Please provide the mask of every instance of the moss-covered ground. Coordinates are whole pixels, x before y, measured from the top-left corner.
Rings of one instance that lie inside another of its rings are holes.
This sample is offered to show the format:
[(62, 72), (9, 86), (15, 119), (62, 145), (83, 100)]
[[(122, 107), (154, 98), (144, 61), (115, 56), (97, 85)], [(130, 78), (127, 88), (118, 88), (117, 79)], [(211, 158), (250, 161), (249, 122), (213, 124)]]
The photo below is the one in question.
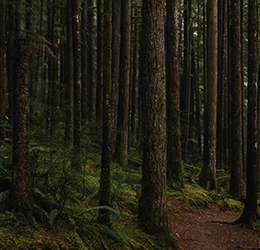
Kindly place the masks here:
[[(138, 201), (141, 190), (141, 166), (134, 166), (130, 165), (124, 168), (112, 161), (111, 167), (112, 191), (112, 208), (104, 208), (111, 210), (112, 225), (108, 227), (99, 224), (97, 220), (99, 208), (98, 198), (100, 167), (101, 158), (100, 153), (100, 148), (93, 145), (89, 145), (83, 158), (82, 171), (72, 171), (70, 167), (71, 154), (70, 150), (38, 146), (31, 149), (31, 159), (33, 192), (35, 204), (34, 208), (35, 224), (29, 225), (23, 215), (7, 209), (6, 202), (8, 195), (8, 187), (0, 193), (0, 249), (46, 249), (50, 250), (67, 249), (125, 249), (167, 249), (164, 243), (154, 236), (144, 233), (138, 226)], [(200, 169), (192, 165), (184, 165), (185, 188), (181, 190), (175, 190), (174, 185), (168, 184), (168, 199), (180, 201), (192, 205), (205, 207), (212, 205), (227, 209), (239, 211), (243, 210), (243, 203), (232, 199), (227, 192), (229, 176), (224, 170), (218, 170), (218, 190), (210, 191), (203, 189), (197, 185), (197, 181)], [(7, 164), (2, 167), (0, 182), (10, 174), (10, 169)], [(133, 147), (130, 152), (131, 159), (137, 159), (140, 163), (141, 157)], [(169, 212), (174, 214), (174, 207), (169, 206)]]

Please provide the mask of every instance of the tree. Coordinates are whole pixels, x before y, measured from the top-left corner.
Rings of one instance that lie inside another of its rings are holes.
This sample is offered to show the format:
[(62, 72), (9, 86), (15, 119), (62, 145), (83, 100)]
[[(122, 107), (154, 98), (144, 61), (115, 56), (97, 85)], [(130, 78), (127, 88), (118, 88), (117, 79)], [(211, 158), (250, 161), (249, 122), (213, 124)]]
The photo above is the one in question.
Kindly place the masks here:
[(81, 149), (81, 93), (80, 70), (80, 61), (79, 38), (79, 29), (78, 0), (71, 0), (72, 12), (72, 24), (73, 46), (73, 76), (74, 98), (74, 154), (73, 158), (72, 165), (75, 169), (81, 169), (81, 161), (80, 157)]
[(142, 178), (142, 183), (141, 196), (139, 202), (139, 222), (141, 227), (147, 232), (153, 234), (157, 234), (167, 238), (168, 236), (168, 220), (166, 196), (166, 141), (166, 114), (165, 69), (165, 55), (164, 45), (165, 41), (164, 34), (164, 7), (163, 3), (156, 0), (144, 0), (142, 7), (142, 17), (141, 54), (141, 60), (142, 70), (141, 74), (142, 92), (141, 90), (143, 110), (142, 112), (143, 122), (143, 155)]
[[(111, 50), (112, 42), (112, 27), (111, 23), (112, 15), (112, 0), (104, 0), (104, 20), (103, 43), (103, 104), (103, 108), (102, 131), (102, 163), (101, 167), (100, 190), (100, 198), (99, 202), (101, 206), (105, 205), (110, 207), (111, 201), (111, 196), (110, 173), (111, 149), (112, 145), (111, 144), (111, 74), (112, 54)], [(100, 209), (99, 212), (99, 220), (103, 223), (110, 224), (110, 211), (106, 209)]]
[(92, 0), (87, 0), (88, 6), (87, 15), (87, 19), (88, 39), (87, 38), (88, 45), (88, 49), (87, 53), (88, 61), (87, 68), (88, 66), (88, 75), (87, 73), (88, 81), (88, 86), (87, 90), (88, 96), (87, 101), (88, 105), (88, 112), (87, 116), (89, 120), (95, 118), (96, 112), (96, 91), (95, 70), (95, 42), (94, 15), (94, 11), (93, 7), (94, 5), (94, 1)]
[[(5, 2), (6, 1), (2, 0), (0, 2), (0, 80), (1, 78), (0, 85), (0, 126), (5, 121), (6, 95), (5, 93), (7, 80), (6, 76), (6, 72), (5, 53)], [(3, 126), (1, 127), (0, 128), (0, 140), (4, 140), (5, 138), (5, 131)]]
[(231, 11), (230, 42), (232, 44), (231, 49), (231, 61), (230, 59), (231, 67), (231, 80), (230, 84), (231, 92), (231, 102), (230, 106), (231, 110), (230, 114), (231, 126), (231, 170), (230, 189), (230, 193), (234, 198), (241, 199), (242, 197), (242, 110), (242, 106), (241, 99), (242, 101), (241, 90), (241, 50), (240, 17), (240, 0), (233, 0), (230, 7)]
[(73, 85), (73, 50), (72, 29), (72, 25), (71, 0), (67, 0), (66, 5), (66, 10), (67, 14), (66, 18), (67, 38), (66, 36), (67, 44), (67, 69), (66, 92), (66, 123), (65, 138), (67, 142), (72, 142), (73, 138), (73, 122), (74, 118), (73, 113), (73, 92), (74, 94)]
[(169, 180), (180, 187), (183, 187), (184, 183), (183, 178), (183, 166), (182, 157), (181, 140), (180, 121), (179, 98), (179, 74), (178, 51), (178, 25), (177, 20), (178, 16), (177, 7), (177, 1), (169, 0), (166, 1), (167, 7), (167, 21), (166, 25), (167, 29), (166, 34), (166, 43), (167, 47), (166, 62), (166, 90), (167, 96), (166, 100), (167, 114), (167, 168), (168, 180)]
[(118, 110), (117, 133), (116, 140), (115, 157), (120, 164), (125, 165), (127, 164), (127, 158), (126, 160), (128, 145), (128, 128), (129, 106), (129, 96), (130, 74), (130, 55), (131, 33), (131, 0), (126, 0), (121, 2), (121, 34), (120, 57), (119, 85), (119, 95)]
[(207, 29), (208, 27), (207, 41), (207, 100), (210, 100), (205, 107), (207, 115), (205, 118), (206, 120), (205, 122), (206, 126), (204, 134), (207, 145), (204, 146), (204, 163), (201, 174), (200, 179), (200, 185), (201, 185), (210, 189), (216, 189), (217, 185), (216, 178), (216, 125), (217, 103), (217, 0), (207, 1)]
[(241, 223), (251, 224), (258, 219), (259, 219), (259, 215), (257, 211), (257, 192), (258, 186), (257, 179), (257, 148), (256, 144), (257, 138), (257, 82), (258, 72), (257, 63), (258, 59), (257, 52), (257, 44), (258, 40), (257, 35), (257, 0), (249, 0), (248, 3), (248, 120), (247, 133), (248, 137), (247, 142), (247, 182), (246, 203), (243, 212), (241, 216), (236, 222)]
[(98, 0), (97, 3), (97, 77), (96, 100), (96, 118), (99, 119), (101, 118), (102, 112), (102, 70), (103, 72), (102, 65), (102, 44), (103, 24), (103, 2), (102, 0)]
[(33, 203), (31, 191), (30, 165), (29, 160), (29, 113), (30, 115), (29, 108), (29, 44), (28, 39), (22, 37), (22, 36), (16, 39), (15, 48), (15, 57), (14, 102), (14, 108), (13, 145), (13, 162), (15, 183), (13, 196), (14, 198), (14, 202), (13, 207), (18, 211), (22, 212), (30, 221), (32, 213), (32, 205)]

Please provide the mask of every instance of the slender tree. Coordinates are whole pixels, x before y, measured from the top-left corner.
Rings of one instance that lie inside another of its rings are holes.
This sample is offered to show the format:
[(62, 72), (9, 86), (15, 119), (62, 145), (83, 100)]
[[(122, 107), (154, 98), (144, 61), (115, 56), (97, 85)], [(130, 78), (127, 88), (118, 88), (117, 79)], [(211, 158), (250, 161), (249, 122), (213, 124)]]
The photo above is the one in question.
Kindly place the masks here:
[(238, 199), (242, 199), (242, 123), (241, 82), (241, 44), (240, 21), (240, 0), (233, 0), (230, 5), (231, 15), (230, 31), (231, 39), (230, 41), (232, 45), (231, 48), (231, 61), (230, 59), (231, 67), (231, 107), (231, 138), (231, 169), (230, 190), (230, 194), (234, 197)]
[[(5, 2), (6, 1), (2, 0), (0, 2), (0, 80), (1, 78), (0, 85), (0, 126), (5, 121), (6, 95), (5, 93), (7, 85), (6, 86), (7, 81), (6, 72), (5, 53)], [(3, 126), (1, 127), (0, 128), (0, 140), (4, 140), (5, 138), (5, 131)]]
[(156, 234), (167, 238), (169, 234), (168, 229), (168, 218), (166, 196), (166, 147), (166, 114), (165, 69), (165, 56), (164, 17), (164, 7), (163, 3), (156, 0), (144, 0), (142, 7), (142, 19), (141, 56), (141, 60), (142, 70), (141, 74), (142, 92), (141, 90), (143, 110), (142, 114), (143, 122), (143, 155), (142, 178), (142, 183), (141, 196), (139, 202), (139, 221), (140, 225), (146, 232)]
[(66, 5), (66, 11), (67, 13), (66, 18), (67, 38), (66, 36), (67, 44), (67, 69), (66, 90), (66, 123), (65, 138), (67, 142), (72, 142), (73, 140), (73, 125), (74, 121), (73, 110), (73, 98), (74, 100), (73, 93), (74, 93), (73, 86), (73, 48), (72, 31), (72, 27), (71, 6), (71, 0), (67, 0)]
[(180, 187), (184, 187), (183, 174), (183, 168), (182, 155), (181, 142), (180, 121), (179, 98), (179, 74), (178, 51), (178, 23), (177, 0), (166, 0), (167, 7), (166, 40), (167, 51), (166, 60), (166, 93), (167, 120), (167, 168), (168, 180), (170, 180), (174, 186), (177, 185)]
[(117, 125), (116, 147), (115, 150), (115, 157), (120, 164), (125, 165), (127, 164), (127, 158), (126, 160), (128, 145), (128, 129), (129, 107), (129, 96), (130, 74), (130, 54), (131, 32), (131, 0), (126, 0), (121, 2), (121, 35), (120, 58), (119, 86), (118, 118)]
[(102, 65), (102, 53), (103, 55), (102, 48), (103, 48), (102, 43), (103, 22), (103, 2), (102, 0), (98, 0), (97, 3), (97, 72), (96, 76), (97, 78), (96, 83), (97, 81), (96, 100), (96, 118), (99, 119), (101, 118), (102, 112), (102, 70), (103, 72)]
[(200, 183), (201, 185), (210, 189), (216, 189), (217, 185), (216, 178), (216, 126), (217, 104), (217, 0), (207, 1), (207, 26), (208, 30), (207, 39), (207, 60), (208, 64), (207, 73), (207, 81), (208, 85), (207, 90), (207, 100), (210, 100), (205, 107), (207, 115), (205, 125), (206, 123), (206, 127), (204, 135), (207, 142), (207, 147), (204, 148), (204, 163), (201, 174), (200, 179)]
[(258, 71), (257, 64), (258, 59), (257, 54), (257, 43), (258, 39), (256, 34), (257, 34), (257, 0), (249, 0), (248, 3), (248, 116), (247, 137), (248, 135), (247, 144), (247, 182), (246, 203), (243, 212), (241, 216), (236, 222), (250, 224), (259, 219), (259, 215), (257, 211), (257, 191), (258, 187), (257, 180), (257, 148), (256, 144), (257, 138), (257, 84)]
[[(103, 110), (102, 129), (103, 133), (102, 150), (102, 163), (101, 167), (100, 190), (100, 198), (99, 202), (101, 206), (105, 205), (110, 207), (111, 201), (110, 173), (111, 149), (111, 87), (111, 77), (112, 53), (111, 49), (112, 45), (112, 27), (111, 23), (112, 15), (112, 0), (104, 0), (104, 16), (103, 49)], [(110, 224), (110, 211), (106, 209), (99, 211), (99, 220), (103, 223)]]
[(88, 117), (88, 111), (87, 102), (88, 98), (87, 94), (88, 90), (87, 85), (88, 87), (88, 72), (87, 53), (87, 40), (88, 42), (87, 35), (88, 32), (87, 27), (87, 12), (86, 7), (87, 9), (87, 3), (86, 1), (82, 1), (81, 6), (82, 10), (81, 19), (81, 44), (82, 42), (81, 51), (81, 81), (82, 89), (81, 93), (82, 97), (81, 103), (82, 107), (82, 120), (84, 124), (87, 121)]
[(81, 147), (81, 93), (80, 70), (80, 61), (79, 38), (79, 17), (78, 4), (78, 0), (71, 0), (72, 14), (72, 23), (73, 45), (73, 76), (74, 98), (74, 157), (72, 162), (72, 166), (76, 169), (80, 169), (81, 167), (81, 161), (80, 157)]
[(88, 5), (87, 14), (87, 22), (88, 36), (87, 40), (88, 44), (88, 52), (87, 50), (88, 56), (87, 54), (88, 62), (87, 66), (88, 68), (88, 75), (87, 73), (88, 81), (88, 89), (87, 93), (88, 95), (87, 99), (88, 107), (88, 119), (92, 119), (95, 118), (96, 112), (96, 89), (95, 68), (95, 31), (94, 27), (95, 23), (94, 12), (93, 5), (94, 7), (94, 1), (92, 0), (87, 0)]

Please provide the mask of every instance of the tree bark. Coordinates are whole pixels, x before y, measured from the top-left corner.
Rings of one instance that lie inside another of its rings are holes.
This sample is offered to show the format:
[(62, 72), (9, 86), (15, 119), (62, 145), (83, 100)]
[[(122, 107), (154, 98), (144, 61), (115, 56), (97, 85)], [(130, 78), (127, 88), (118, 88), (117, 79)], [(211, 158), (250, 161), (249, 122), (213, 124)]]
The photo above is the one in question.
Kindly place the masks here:
[(166, 93), (167, 121), (167, 173), (168, 179), (174, 187), (177, 186), (181, 188), (184, 186), (183, 173), (183, 163), (182, 158), (181, 137), (180, 124), (179, 93), (179, 79), (178, 36), (178, 23), (177, 0), (166, 0), (167, 7), (166, 40), (167, 51), (166, 58)]
[(142, 185), (141, 196), (139, 202), (139, 221), (140, 225), (147, 233), (156, 234), (167, 239), (169, 234), (168, 229), (168, 220), (166, 196), (166, 143), (166, 114), (165, 69), (165, 56), (164, 17), (164, 8), (163, 3), (156, 0), (143, 1), (142, 12), (143, 19), (142, 24), (141, 53), (141, 60), (142, 70), (141, 74), (142, 92), (141, 90), (143, 110), (142, 114), (143, 120), (143, 156), (142, 179)]
[(200, 185), (201, 185), (210, 189), (216, 189), (217, 185), (216, 176), (216, 129), (217, 102), (217, 39), (217, 0), (212, 0), (207, 3), (207, 26), (208, 30), (207, 39), (207, 81), (208, 85), (207, 90), (207, 100), (210, 100), (205, 108), (206, 110), (207, 116), (205, 117), (206, 121), (205, 121), (207, 129), (205, 129), (205, 139), (208, 143), (206, 148), (204, 148), (204, 163), (201, 174), (200, 179)]
[[(100, 198), (99, 202), (101, 206), (105, 205), (110, 207), (111, 203), (110, 166), (111, 158), (111, 95), (111, 75), (112, 53), (111, 49), (112, 39), (112, 27), (111, 23), (112, 15), (112, 0), (104, 0), (104, 17), (103, 50), (104, 54), (103, 59), (103, 108), (102, 133), (102, 163), (101, 167), (100, 190)], [(106, 209), (102, 210), (99, 210), (99, 221), (103, 223), (110, 224), (110, 211)]]
[(231, 2), (231, 28), (230, 32), (231, 38), (231, 61), (230, 59), (231, 65), (231, 116), (231, 167), (230, 193), (234, 198), (238, 199), (242, 199), (242, 120), (241, 85), (241, 45), (240, 22), (240, 0), (235, 0)]
[(121, 3), (121, 35), (120, 58), (119, 85), (119, 93), (118, 112), (117, 131), (115, 153), (115, 157), (121, 165), (126, 166), (127, 162), (127, 157), (126, 159), (127, 154), (128, 144), (128, 131), (129, 109), (129, 97), (130, 75), (130, 54), (131, 32), (131, 0), (126, 0)]

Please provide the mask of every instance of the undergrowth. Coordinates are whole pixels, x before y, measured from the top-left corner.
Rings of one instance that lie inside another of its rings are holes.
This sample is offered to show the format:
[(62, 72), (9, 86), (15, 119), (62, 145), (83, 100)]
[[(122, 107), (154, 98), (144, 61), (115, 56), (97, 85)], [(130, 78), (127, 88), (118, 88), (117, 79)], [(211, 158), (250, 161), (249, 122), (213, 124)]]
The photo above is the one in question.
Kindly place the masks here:
[[(61, 138), (59, 143), (45, 144), (37, 143), (30, 147), (30, 158), (32, 182), (32, 188), (35, 205), (34, 206), (35, 225), (29, 225), (23, 214), (18, 213), (14, 210), (8, 211), (7, 201), (10, 190), (12, 179), (12, 146), (3, 142), (0, 147), (0, 249), (113, 249), (166, 249), (166, 246), (155, 237), (144, 233), (138, 226), (138, 202), (141, 192), (141, 166), (132, 166), (122, 167), (116, 163), (112, 162), (111, 167), (111, 175), (112, 207), (99, 206), (99, 184), (101, 157), (100, 131), (95, 132), (96, 127), (92, 125), (83, 127), (82, 170), (75, 171), (70, 168), (70, 164), (72, 156), (72, 148), (68, 145), (62, 144)], [(219, 189), (215, 191), (208, 191), (203, 189), (197, 184), (200, 168), (195, 165), (184, 164), (185, 188), (177, 191), (172, 185), (168, 187), (168, 198), (187, 203), (191, 205), (207, 207), (215, 205), (223, 209), (232, 209), (240, 212), (243, 207), (242, 203), (231, 199), (227, 190), (228, 186), (229, 174), (223, 170), (218, 170), (218, 183)], [(112, 226), (108, 227), (99, 224), (97, 220), (99, 209), (109, 209), (111, 213)], [(131, 147), (129, 155), (132, 159), (136, 159), (141, 163), (141, 156), (139, 151)], [(168, 211), (172, 212), (171, 206)]]

